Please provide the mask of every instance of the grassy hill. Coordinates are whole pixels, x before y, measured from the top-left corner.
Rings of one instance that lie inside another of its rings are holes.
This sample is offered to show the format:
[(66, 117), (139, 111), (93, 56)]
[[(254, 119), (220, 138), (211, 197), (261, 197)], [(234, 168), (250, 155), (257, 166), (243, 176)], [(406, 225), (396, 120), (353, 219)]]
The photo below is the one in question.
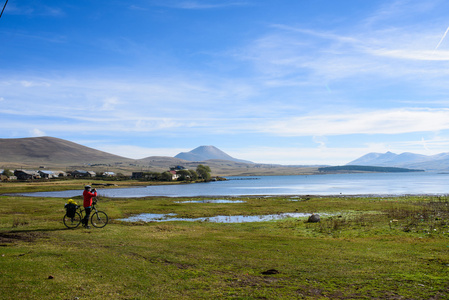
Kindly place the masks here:
[(99, 164), (104, 163), (106, 164), (120, 162), (128, 162), (133, 160), (84, 146), (65, 140), (52, 137), (38, 137), (34, 138), (0, 139), (0, 162), (6, 163), (33, 164), (56, 165), (85, 164)]

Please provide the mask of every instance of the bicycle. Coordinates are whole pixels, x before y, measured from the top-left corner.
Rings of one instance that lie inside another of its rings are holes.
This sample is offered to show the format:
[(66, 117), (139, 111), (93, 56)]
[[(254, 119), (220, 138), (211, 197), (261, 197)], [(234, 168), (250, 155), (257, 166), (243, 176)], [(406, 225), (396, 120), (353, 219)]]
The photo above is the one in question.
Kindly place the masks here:
[[(107, 225), (109, 219), (107, 214), (105, 212), (97, 210), (97, 209), (95, 205), (97, 204), (97, 199), (95, 199), (92, 204), (92, 207), (91, 212), (93, 212), (90, 218), (91, 223), (94, 227), (98, 228), (102, 228)], [(63, 222), (67, 228), (73, 229), (78, 227), (82, 222), (84, 218), (85, 210), (81, 208), (80, 212), (76, 211), (72, 217), (68, 217), (66, 213), (63, 218)], [(78, 210), (79, 206), (77, 206)]]

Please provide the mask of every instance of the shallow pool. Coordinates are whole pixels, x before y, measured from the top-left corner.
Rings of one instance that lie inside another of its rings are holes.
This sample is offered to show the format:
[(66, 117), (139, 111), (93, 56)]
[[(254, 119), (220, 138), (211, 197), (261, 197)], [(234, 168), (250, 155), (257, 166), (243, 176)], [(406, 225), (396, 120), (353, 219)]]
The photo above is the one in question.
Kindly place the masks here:
[(244, 203), (247, 201), (237, 200), (232, 200), (218, 199), (216, 200), (197, 200), (179, 201), (174, 202), (176, 203)]
[[(192, 218), (179, 218), (175, 216), (178, 215), (173, 213), (167, 214), (158, 214), (145, 213), (137, 215), (124, 219), (119, 219), (119, 221), (132, 222), (155, 222), (178, 221), (198, 221), (202, 222), (225, 223), (236, 223), (259, 222), (284, 219), (287, 218), (303, 218), (308, 217), (312, 214), (308, 213), (288, 213), (265, 215), (247, 216), (243, 215), (231, 216), (216, 216), (212, 217)], [(322, 216), (327, 214), (318, 214)]]

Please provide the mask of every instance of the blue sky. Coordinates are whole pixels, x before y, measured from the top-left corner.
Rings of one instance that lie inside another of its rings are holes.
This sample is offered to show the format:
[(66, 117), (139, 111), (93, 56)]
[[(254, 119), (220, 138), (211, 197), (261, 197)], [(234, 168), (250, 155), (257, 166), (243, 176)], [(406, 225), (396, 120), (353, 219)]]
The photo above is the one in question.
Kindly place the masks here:
[(234, 157), (262, 163), (297, 164), (344, 164), (370, 152), (411, 152), (429, 155), (449, 151), (449, 35), (448, 1), (374, 0), (276, 0), (224, 0), (48, 1), (9, 0), (0, 23), (0, 138), (52, 136), (130, 158), (142, 158), (156, 155), (173, 156), (182, 151), (189, 151), (201, 145), (214, 145)]

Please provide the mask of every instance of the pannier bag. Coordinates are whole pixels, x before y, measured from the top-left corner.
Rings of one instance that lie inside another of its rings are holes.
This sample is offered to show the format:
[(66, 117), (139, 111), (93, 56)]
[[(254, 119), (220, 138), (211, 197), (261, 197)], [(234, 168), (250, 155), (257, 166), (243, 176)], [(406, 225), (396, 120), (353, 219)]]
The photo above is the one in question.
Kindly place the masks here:
[(76, 202), (71, 199), (70, 198), (67, 204), (65, 204), (66, 213), (69, 218), (73, 218), (75, 216), (75, 212), (76, 212), (78, 206), (77, 206)]

